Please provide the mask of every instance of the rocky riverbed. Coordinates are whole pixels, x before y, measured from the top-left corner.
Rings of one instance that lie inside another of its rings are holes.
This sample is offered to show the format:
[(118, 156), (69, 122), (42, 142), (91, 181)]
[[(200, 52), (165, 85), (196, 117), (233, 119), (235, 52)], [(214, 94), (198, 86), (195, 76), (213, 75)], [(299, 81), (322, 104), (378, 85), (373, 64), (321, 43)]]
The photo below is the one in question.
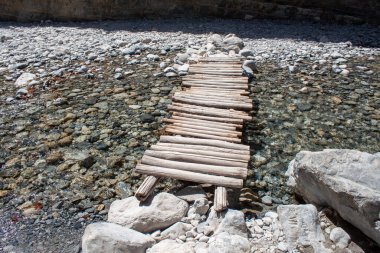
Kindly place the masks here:
[[(238, 207), (251, 217), (274, 208), (278, 204), (294, 203), (293, 195), (288, 189), (284, 175), (288, 164), (300, 150), (320, 150), (326, 148), (351, 148), (372, 153), (380, 151), (380, 98), (379, 63), (380, 59), (379, 28), (367, 26), (346, 26), (267, 21), (205, 20), (162, 20), (158, 21), (132, 21), (77, 23), (63, 23), (43, 22), (39, 24), (0, 23), (0, 30), (0, 210), (0, 250), (8, 252), (74, 252), (80, 250), (80, 238), (86, 223), (105, 219), (110, 205), (114, 200), (130, 196), (141, 181), (141, 176), (131, 172), (147, 147), (156, 141), (163, 127), (160, 120), (167, 115), (166, 106), (171, 103), (170, 96), (181, 83), (175, 69), (167, 68), (186, 60), (185, 52), (190, 54), (204, 52), (213, 48), (203, 48), (211, 32), (225, 34), (233, 32), (242, 38), (248, 50), (246, 56), (256, 61), (258, 72), (251, 86), (255, 120), (245, 128), (246, 141), (252, 146), (252, 166), (246, 186), (240, 194)], [(183, 184), (168, 180), (158, 185), (157, 190), (174, 191)]]

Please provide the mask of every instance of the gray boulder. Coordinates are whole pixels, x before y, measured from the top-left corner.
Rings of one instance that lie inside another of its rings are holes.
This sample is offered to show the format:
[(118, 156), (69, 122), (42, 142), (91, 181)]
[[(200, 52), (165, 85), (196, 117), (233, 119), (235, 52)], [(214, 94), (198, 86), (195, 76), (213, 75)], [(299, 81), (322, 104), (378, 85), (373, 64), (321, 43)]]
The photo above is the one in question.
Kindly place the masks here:
[(248, 236), (247, 232), (248, 230), (245, 222), (244, 213), (240, 211), (231, 209), (229, 209), (222, 215), (224, 216), (221, 221), (215, 233), (216, 234), (224, 232), (227, 232), (232, 235), (236, 235), (241, 236), (246, 238)]
[(328, 252), (324, 247), (322, 243), (325, 239), (320, 226), (319, 219), (316, 207), (313, 205), (307, 204), (309, 205), (279, 205), (277, 211), (279, 216), (279, 220), (285, 235), (286, 241), (288, 245), (288, 251), (291, 252), (299, 246), (312, 246), (315, 252)]
[(206, 194), (202, 187), (198, 185), (194, 186), (188, 186), (182, 189), (176, 193), (176, 195), (177, 197), (187, 201), (188, 202), (193, 202), (198, 199), (202, 198), (206, 198)]
[(244, 43), (242, 39), (232, 34), (230, 34), (225, 37), (223, 41), (223, 45), (226, 47), (232, 46), (236, 46), (240, 48), (238, 49), (242, 49), (244, 47)]
[(159, 193), (158, 195), (150, 197), (145, 203), (140, 203), (135, 197), (131, 197), (121, 200), (117, 200), (112, 203), (108, 215), (108, 221), (111, 222), (116, 223), (141, 232), (151, 232), (159, 229), (166, 228), (182, 219), (186, 214), (188, 210), (188, 203), (185, 201), (178, 198), (171, 194), (165, 193)]
[(294, 160), (289, 164), (289, 168), (286, 174), (289, 176), (289, 183), (294, 185), (297, 193), (301, 195), (306, 200), (312, 203), (323, 206), (330, 206), (338, 212), (341, 217), (355, 226), (368, 236), (380, 244), (380, 153), (371, 154), (354, 150), (348, 150), (329, 149), (318, 152), (313, 152), (303, 151), (297, 154)]
[(342, 228), (338, 227), (337, 227), (333, 229), (332, 228), (330, 235), (330, 240), (334, 242), (339, 248), (344, 248), (348, 247), (349, 243), (350, 243), (351, 239), (347, 232), (345, 232)]
[(85, 230), (84, 234), (82, 238), (82, 253), (102, 253), (106, 252), (121, 253), (144, 253), (146, 249), (152, 246), (156, 242), (151, 237), (138, 232), (131, 229), (126, 228), (116, 224), (109, 223), (103, 222), (99, 222), (88, 225)]
[(252, 56), (254, 55), (252, 50), (247, 49), (243, 49), (239, 51), (239, 55), (240, 55), (244, 57)]
[(217, 47), (221, 47), (223, 43), (223, 39), (221, 35), (217, 34), (215, 34), (211, 35), (211, 36), (207, 38), (208, 43), (215, 45)]

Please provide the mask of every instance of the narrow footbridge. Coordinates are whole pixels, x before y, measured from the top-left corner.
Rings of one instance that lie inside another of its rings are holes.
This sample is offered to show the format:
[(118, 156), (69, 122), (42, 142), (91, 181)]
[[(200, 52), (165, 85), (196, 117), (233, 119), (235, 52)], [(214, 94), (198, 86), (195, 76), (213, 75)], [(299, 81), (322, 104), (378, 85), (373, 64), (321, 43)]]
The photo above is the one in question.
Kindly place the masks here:
[(242, 130), (244, 122), (251, 120), (252, 101), (248, 96), (248, 79), (242, 75), (241, 59), (233, 55), (224, 57), (213, 57), (201, 58), (198, 63), (190, 65), (189, 74), (183, 78), (183, 89), (175, 93), (172, 99), (173, 103), (168, 107), (173, 116), (163, 121), (168, 124), (165, 129), (166, 134), (161, 136), (159, 142), (146, 151), (140, 162), (135, 168), (135, 172), (148, 175), (135, 194), (140, 201), (144, 201), (153, 191), (160, 178), (166, 177), (181, 180), (215, 185), (214, 210), (221, 211), (228, 207), (227, 194), (226, 188), (243, 188), (243, 180), (246, 179), (250, 153), (249, 146), (242, 144)]

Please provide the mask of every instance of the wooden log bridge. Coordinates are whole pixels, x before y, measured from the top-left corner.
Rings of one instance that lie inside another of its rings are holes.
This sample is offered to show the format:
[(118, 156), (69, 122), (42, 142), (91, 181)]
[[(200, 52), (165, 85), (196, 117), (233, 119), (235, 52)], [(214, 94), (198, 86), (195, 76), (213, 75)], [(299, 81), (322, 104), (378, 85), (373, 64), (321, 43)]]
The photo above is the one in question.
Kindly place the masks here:
[(249, 146), (242, 144), (242, 130), (244, 121), (251, 120), (252, 101), (248, 96), (248, 79), (242, 76), (241, 59), (231, 54), (225, 57), (213, 57), (201, 58), (199, 63), (190, 65), (189, 74), (183, 78), (183, 90), (176, 92), (172, 98), (173, 102), (169, 107), (172, 117), (162, 121), (168, 124), (165, 129), (166, 135), (161, 136), (159, 142), (148, 149), (135, 169), (136, 172), (148, 175), (137, 191), (135, 195), (140, 201), (144, 201), (153, 191), (160, 178), (165, 177), (187, 181), (215, 185), (214, 205), (215, 211), (222, 211), (228, 207), (227, 194), (226, 188), (241, 188), (247, 176), (248, 164), (250, 157)]

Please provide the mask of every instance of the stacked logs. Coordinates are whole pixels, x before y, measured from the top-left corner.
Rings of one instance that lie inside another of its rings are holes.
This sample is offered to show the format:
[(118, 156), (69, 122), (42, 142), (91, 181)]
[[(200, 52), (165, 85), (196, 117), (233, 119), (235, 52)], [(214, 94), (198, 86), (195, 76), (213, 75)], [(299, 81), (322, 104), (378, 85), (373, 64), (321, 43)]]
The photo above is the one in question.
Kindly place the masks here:
[(149, 175), (137, 191), (135, 196), (143, 202), (152, 192), (160, 177), (168, 177), (181, 180), (216, 185), (214, 200), (214, 207), (218, 212), (228, 207), (226, 187), (235, 188), (241, 188), (244, 180), (247, 176), (247, 170), (250, 157), (249, 146), (241, 144), (242, 140), (242, 130), (244, 121), (252, 119), (249, 113), (252, 109), (252, 102), (249, 96), (247, 78), (243, 77), (240, 59), (236, 57), (212, 57), (201, 59), (199, 63), (190, 66), (190, 75), (183, 78), (183, 91), (176, 92), (173, 97), (173, 103), (168, 107), (172, 113), (172, 117), (163, 121), (168, 124), (165, 129), (166, 132), (175, 136), (164, 135), (160, 137), (159, 142), (144, 153), (142, 160), (136, 167), (135, 172)]

